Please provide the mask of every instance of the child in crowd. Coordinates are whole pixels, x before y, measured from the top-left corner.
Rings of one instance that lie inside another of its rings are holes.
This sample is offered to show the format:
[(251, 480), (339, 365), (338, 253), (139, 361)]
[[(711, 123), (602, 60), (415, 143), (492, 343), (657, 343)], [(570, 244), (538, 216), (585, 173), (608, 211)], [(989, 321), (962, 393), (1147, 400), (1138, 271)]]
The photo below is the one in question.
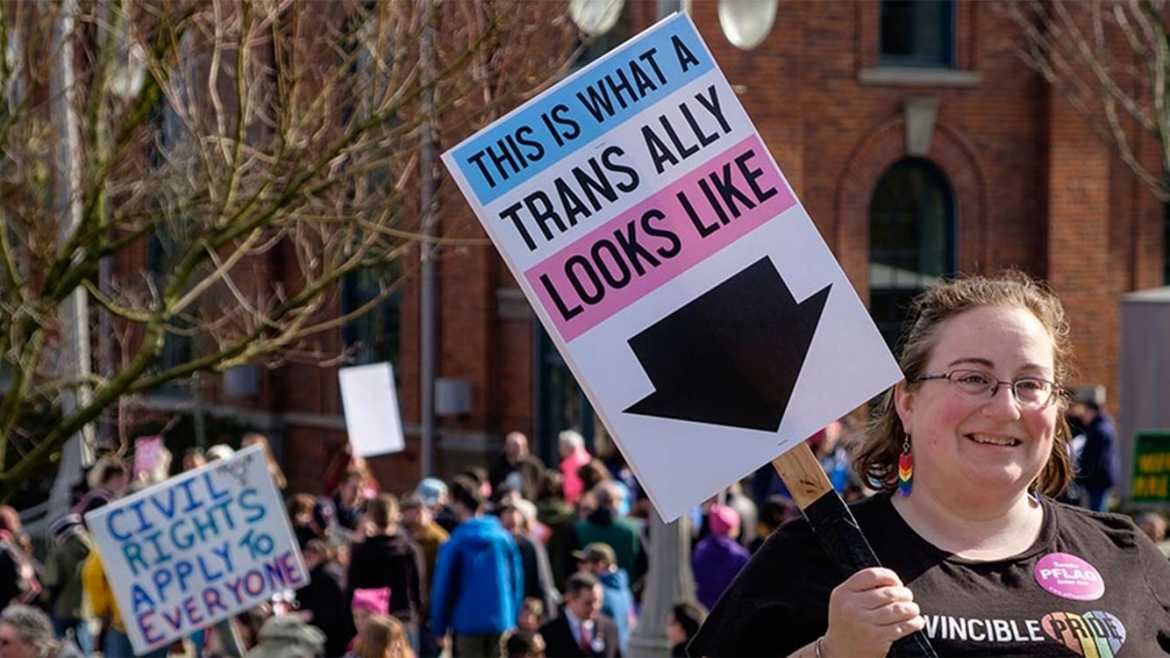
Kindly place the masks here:
[(394, 617), (382, 614), (375, 614), (367, 617), (361, 625), (353, 649), (345, 655), (352, 658), (414, 658), (414, 654), (409, 645), (403, 625)]
[(505, 634), (501, 640), (501, 653), (506, 658), (545, 658), (545, 644), (543, 638), (538, 632), (522, 629), (516, 629)]
[(523, 600), (517, 623), (520, 629), (534, 632), (538, 631), (541, 625), (546, 621), (544, 617), (544, 607), (542, 602), (539, 598), (533, 597), (527, 597)]

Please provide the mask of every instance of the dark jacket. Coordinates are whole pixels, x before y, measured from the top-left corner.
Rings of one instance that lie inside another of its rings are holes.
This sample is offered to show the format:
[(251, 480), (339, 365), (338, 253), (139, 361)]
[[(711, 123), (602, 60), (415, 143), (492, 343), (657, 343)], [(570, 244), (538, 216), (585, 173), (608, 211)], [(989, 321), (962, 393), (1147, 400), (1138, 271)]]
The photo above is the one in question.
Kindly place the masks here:
[(91, 543), (82, 526), (78, 525), (54, 539), (49, 549), (43, 585), (48, 588), (52, 605), (50, 612), (56, 617), (62, 619), (81, 619), (83, 612), (83, 593), (81, 573), (83, 564), (91, 549)]
[(554, 611), (560, 603), (560, 595), (554, 583), (547, 551), (543, 544), (524, 536), (514, 537), (520, 554), (523, 567), (524, 581), (524, 598), (531, 597), (539, 599), (542, 603), (545, 611)]
[(540, 501), (537, 506), (539, 522), (547, 526), (550, 532), (546, 547), (555, 584), (558, 588), (564, 588), (568, 577), (575, 571), (575, 560), (570, 556), (575, 547), (576, 541), (575, 525), (577, 518), (575, 510), (560, 498), (548, 498)]
[(426, 579), (424, 559), (421, 550), (402, 530), (390, 535), (379, 535), (371, 537), (353, 547), (346, 582), (347, 589), (346, 600), (351, 602), (354, 589), (363, 589), (389, 587), (391, 591), (390, 612), (400, 620), (408, 622), (420, 621), (424, 606), (421, 583)]
[(1085, 488), (1098, 490), (1107, 489), (1113, 486), (1117, 478), (1117, 448), (1116, 431), (1111, 419), (1101, 411), (1084, 429), (1086, 439), (1077, 464), (1077, 483)]
[[(498, 491), (504, 484), (513, 484), (517, 486), (522, 496), (528, 500), (535, 500), (537, 488), (545, 469), (544, 464), (535, 456), (527, 455), (514, 464), (509, 462), (506, 455), (501, 455), (489, 470), (489, 478), (493, 491)], [(510, 478), (514, 472), (516, 476)]]
[(577, 549), (590, 543), (599, 542), (607, 544), (614, 550), (618, 567), (625, 570), (634, 583), (647, 571), (647, 558), (643, 548), (639, 526), (633, 521), (604, 508), (596, 511), (584, 519), (577, 522), (575, 526)]
[(23, 592), (20, 586), (20, 560), (16, 553), (17, 549), (5, 542), (0, 542), (0, 609), (7, 606), (10, 602), (17, 601)]
[(323, 562), (310, 571), (310, 581), (296, 593), (300, 611), (312, 613), (309, 623), (322, 631), (326, 635), (325, 656), (339, 656), (345, 653), (348, 642), (355, 634), (351, 612), (350, 601), (346, 599), (346, 592), (342, 589), (340, 569), (335, 564)]
[(545, 655), (549, 658), (590, 658), (609, 657), (614, 658), (622, 656), (617, 628), (613, 620), (604, 614), (598, 614), (594, 626), (592, 651), (587, 653), (581, 648), (578, 637), (574, 637), (568, 620), (563, 609), (558, 617), (540, 627), (540, 633), (546, 644)]

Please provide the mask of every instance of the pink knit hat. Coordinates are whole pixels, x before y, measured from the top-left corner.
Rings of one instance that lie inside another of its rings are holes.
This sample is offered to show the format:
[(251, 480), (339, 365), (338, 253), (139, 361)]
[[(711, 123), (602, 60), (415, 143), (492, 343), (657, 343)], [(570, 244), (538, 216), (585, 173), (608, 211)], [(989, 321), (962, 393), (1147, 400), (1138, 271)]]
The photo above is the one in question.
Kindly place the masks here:
[(375, 614), (385, 615), (389, 614), (389, 608), (391, 591), (389, 587), (381, 588), (355, 589), (351, 605), (353, 610), (363, 609)]
[(740, 527), (740, 519), (738, 513), (730, 507), (723, 505), (715, 504), (710, 507), (708, 513), (708, 521), (711, 532), (717, 535), (731, 536)]

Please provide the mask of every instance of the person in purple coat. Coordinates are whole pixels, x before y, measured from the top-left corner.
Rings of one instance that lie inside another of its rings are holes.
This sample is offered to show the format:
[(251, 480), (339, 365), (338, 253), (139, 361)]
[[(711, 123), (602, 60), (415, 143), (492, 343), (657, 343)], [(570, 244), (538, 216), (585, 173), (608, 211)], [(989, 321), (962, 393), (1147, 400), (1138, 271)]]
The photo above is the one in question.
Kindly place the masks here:
[(696, 545), (692, 558), (692, 565), (697, 587), (697, 599), (708, 609), (712, 608), (735, 577), (748, 561), (750, 556), (749, 551), (736, 541), (740, 528), (740, 520), (738, 515), (732, 508), (717, 504), (711, 506), (708, 512), (708, 523), (711, 533)]

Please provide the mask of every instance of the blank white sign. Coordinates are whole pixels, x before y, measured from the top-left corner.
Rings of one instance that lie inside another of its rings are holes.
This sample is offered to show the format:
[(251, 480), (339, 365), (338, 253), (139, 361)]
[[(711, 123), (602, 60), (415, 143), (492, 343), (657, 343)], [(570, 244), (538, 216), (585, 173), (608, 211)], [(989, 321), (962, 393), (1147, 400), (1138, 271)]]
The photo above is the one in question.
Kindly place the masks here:
[(349, 440), (356, 456), (364, 457), (403, 451), (404, 439), (394, 383), (392, 364), (385, 362), (339, 369), (339, 377), (343, 406)]

